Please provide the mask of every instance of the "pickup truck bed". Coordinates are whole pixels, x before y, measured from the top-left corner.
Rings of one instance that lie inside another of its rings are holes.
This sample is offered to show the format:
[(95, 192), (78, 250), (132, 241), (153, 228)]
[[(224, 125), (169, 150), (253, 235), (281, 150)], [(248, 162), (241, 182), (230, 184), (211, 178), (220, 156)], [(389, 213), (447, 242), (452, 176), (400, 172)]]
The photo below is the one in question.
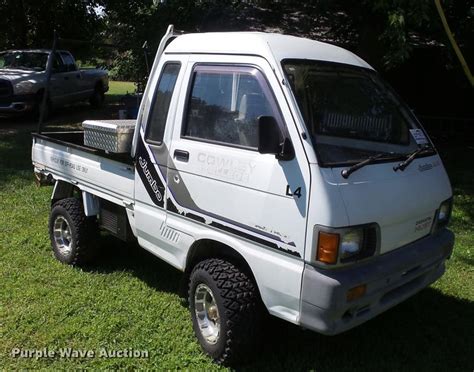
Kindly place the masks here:
[(133, 160), (129, 154), (114, 154), (89, 147), (84, 145), (84, 134), (81, 130), (73, 132), (51, 132), (39, 134), (33, 133), (33, 144), (32, 159), (35, 170), (47, 175), (51, 175), (56, 179), (63, 180), (75, 184), (80, 185), (82, 189), (116, 204), (122, 205), (133, 202), (134, 182), (134, 171)]

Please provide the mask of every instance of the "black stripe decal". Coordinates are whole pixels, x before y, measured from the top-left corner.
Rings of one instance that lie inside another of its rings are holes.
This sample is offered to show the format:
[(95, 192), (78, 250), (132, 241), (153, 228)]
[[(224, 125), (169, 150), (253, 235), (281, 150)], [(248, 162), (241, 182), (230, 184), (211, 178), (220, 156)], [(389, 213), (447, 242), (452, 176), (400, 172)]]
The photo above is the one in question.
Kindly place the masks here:
[[(293, 241), (289, 242), (284, 242), (280, 236), (269, 233), (227, 218), (202, 209), (197, 206), (192, 199), (188, 189), (182, 180), (179, 184), (173, 183), (168, 183), (168, 187), (167, 191), (177, 205), (194, 213), (198, 213), (215, 220), (224, 222), (227, 224), (238, 227), (243, 230), (247, 230), (255, 234), (274, 240), (292, 247), (297, 247)], [(175, 169), (169, 167), (169, 171), (173, 174), (179, 175), (179, 172)], [(174, 208), (177, 206), (170, 206), (170, 208)], [(167, 200), (171, 200), (169, 196)]]
[(236, 235), (244, 238), (258, 243), (269, 247), (297, 257), (301, 257), (298, 252), (283, 248), (272, 242), (270, 242), (264, 239), (260, 238), (254, 236), (240, 231), (225, 225), (215, 222), (213, 222), (209, 225), (216, 228)]
[[(137, 146), (136, 157), (136, 165), (137, 171), (153, 203), (162, 208), (164, 207), (164, 203), (165, 187), (158, 174), (156, 169), (149, 156), (144, 143), (140, 135)], [(299, 252), (284, 248), (272, 242), (241, 231), (215, 221), (212, 221), (209, 225), (220, 230), (231, 233), (238, 236), (258, 243), (279, 251), (301, 258)], [(191, 212), (187, 212), (179, 213), (178, 209), (171, 199), (167, 197), (166, 209), (170, 212), (172, 212), (201, 223), (205, 224), (204, 218)], [(293, 242), (288, 244), (294, 246)], [(207, 215), (209, 213), (202, 213)], [(249, 228), (245, 226), (244, 228)]]
[(140, 137), (137, 148), (136, 155), (136, 165), (137, 171), (148, 193), (154, 204), (162, 208), (164, 207), (164, 201), (165, 187), (162, 182), (149, 156), (142, 139)]
[[(301, 258), (299, 252), (283, 248), (275, 243), (269, 241), (252, 235), (233, 228), (214, 221), (208, 225), (215, 228), (238, 236), (255, 242), (260, 244), (285, 253), (289, 254), (293, 256)], [(189, 213), (184, 212), (180, 213), (173, 202), (169, 197), (167, 200), (167, 209), (168, 211), (204, 224), (206, 223), (204, 218), (193, 213), (187, 212)]]

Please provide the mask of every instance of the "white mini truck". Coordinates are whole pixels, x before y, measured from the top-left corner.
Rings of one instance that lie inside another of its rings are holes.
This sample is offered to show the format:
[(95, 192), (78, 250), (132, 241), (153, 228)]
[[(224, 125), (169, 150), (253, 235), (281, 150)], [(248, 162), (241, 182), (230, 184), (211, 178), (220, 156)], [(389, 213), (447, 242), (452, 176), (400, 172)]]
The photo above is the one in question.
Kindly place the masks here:
[[(54, 132), (33, 135), (32, 160), (39, 180), (54, 182), (49, 230), (54, 254), (62, 263), (83, 264), (93, 255), (99, 226), (121, 239), (137, 239), (139, 245), (183, 272), (189, 286), (189, 304), (195, 333), (204, 351), (220, 363), (235, 363), (250, 355), (258, 339), (261, 317), (265, 312), (321, 334), (334, 335), (357, 326), (406, 299), (440, 278), (453, 249), (454, 235), (446, 228), (452, 210), (452, 192), (449, 180), (438, 153), (412, 112), (366, 62), (344, 49), (308, 39), (265, 33), (211, 33), (175, 35), (171, 25), (160, 44), (134, 127), (128, 137), (124, 131), (114, 139), (129, 145), (128, 153), (101, 150), (87, 144), (88, 128), (83, 132)], [(96, 132), (105, 127), (113, 130), (128, 123), (113, 122), (98, 124)]]

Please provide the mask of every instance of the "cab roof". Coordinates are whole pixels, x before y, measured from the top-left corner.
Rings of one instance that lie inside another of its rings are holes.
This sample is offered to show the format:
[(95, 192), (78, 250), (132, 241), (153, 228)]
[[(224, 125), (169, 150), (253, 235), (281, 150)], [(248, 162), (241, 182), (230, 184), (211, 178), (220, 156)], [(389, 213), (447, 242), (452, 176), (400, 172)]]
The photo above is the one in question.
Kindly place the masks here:
[[(0, 53), (19, 53), (23, 52), (32, 53), (45, 53), (47, 54), (51, 52), (51, 49), (48, 49), (41, 48), (37, 49), (12, 49), (0, 51)], [(70, 53), (66, 50), (56, 50), (56, 52), (63, 53)]]
[(214, 33), (203, 33), (187, 34), (179, 36), (170, 43), (164, 53), (218, 54), (259, 55), (270, 61), (275, 59), (278, 63), (285, 59), (304, 59), (326, 61), (347, 64), (372, 69), (372, 67), (359, 57), (347, 50), (330, 44), (299, 37), (271, 33), (255, 32), (218, 32)]

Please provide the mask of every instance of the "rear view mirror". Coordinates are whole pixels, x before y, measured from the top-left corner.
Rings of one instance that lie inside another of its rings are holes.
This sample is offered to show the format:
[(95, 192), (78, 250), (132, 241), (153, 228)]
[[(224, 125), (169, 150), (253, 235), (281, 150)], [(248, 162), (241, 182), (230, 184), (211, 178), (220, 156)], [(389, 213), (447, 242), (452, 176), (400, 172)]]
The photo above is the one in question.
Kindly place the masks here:
[(271, 116), (261, 116), (258, 120), (258, 132), (259, 138), (258, 151), (262, 154), (274, 154), (278, 160), (291, 160), (294, 156), (294, 149), (290, 139), (283, 136), (281, 131), (275, 118)]
[(278, 154), (280, 151), (281, 141), (280, 139), (281, 135), (280, 130), (276, 121), (274, 117), (268, 116), (261, 116), (258, 121), (259, 143), (258, 149), (261, 154)]

